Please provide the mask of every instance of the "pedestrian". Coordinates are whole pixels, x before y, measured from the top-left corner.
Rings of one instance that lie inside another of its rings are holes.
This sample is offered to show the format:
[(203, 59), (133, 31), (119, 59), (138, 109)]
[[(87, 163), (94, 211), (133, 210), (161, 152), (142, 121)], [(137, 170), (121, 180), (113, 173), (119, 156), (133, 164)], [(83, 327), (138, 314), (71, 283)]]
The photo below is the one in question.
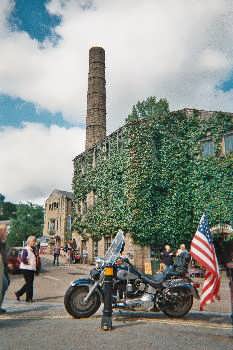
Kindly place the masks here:
[(1, 230), (0, 228), (0, 314), (2, 314), (6, 312), (6, 310), (2, 308), (2, 304), (4, 299), (5, 294), (9, 286), (10, 282), (9, 276), (8, 273), (7, 254), (6, 244), (7, 234), (7, 230), (6, 228), (2, 228)]
[(14, 293), (18, 301), (20, 301), (20, 297), (25, 293), (26, 293), (26, 302), (33, 302), (33, 288), (34, 276), (37, 269), (36, 262), (35, 248), (36, 242), (36, 237), (34, 236), (29, 236), (27, 240), (27, 244), (24, 248), (21, 254), (21, 259), (20, 268), (23, 274), (24, 279), (25, 283), (21, 289)]
[(182, 274), (187, 272), (188, 270), (188, 265), (190, 261), (190, 255), (188, 251), (185, 246), (185, 244), (181, 244), (179, 249), (177, 250), (175, 259), (174, 260), (174, 267), (175, 271)]
[(67, 262), (69, 266), (72, 262), (73, 260), (73, 255), (72, 246), (70, 242), (71, 241), (68, 241), (67, 248)]
[(60, 241), (56, 241), (54, 248), (54, 259), (53, 264), (54, 266), (56, 262), (58, 267), (59, 265), (59, 259), (61, 248)]
[(77, 244), (75, 238), (73, 238), (72, 242), (72, 246), (73, 250), (77, 250)]
[(164, 249), (161, 253), (161, 262), (163, 265), (163, 271), (172, 269), (173, 264), (173, 260), (174, 254), (171, 249), (170, 245), (166, 244), (164, 247)]
[(88, 260), (88, 253), (85, 247), (82, 252), (82, 260), (83, 264), (87, 264)]
[(66, 241), (65, 240), (63, 250), (66, 254), (67, 253), (68, 247), (68, 245)]

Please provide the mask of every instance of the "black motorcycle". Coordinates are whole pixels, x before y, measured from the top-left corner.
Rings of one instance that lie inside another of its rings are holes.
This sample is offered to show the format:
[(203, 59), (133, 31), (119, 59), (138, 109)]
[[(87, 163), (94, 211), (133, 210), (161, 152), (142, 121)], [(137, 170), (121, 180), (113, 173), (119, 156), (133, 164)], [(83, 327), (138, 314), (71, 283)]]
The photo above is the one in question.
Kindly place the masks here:
[(64, 302), (67, 312), (75, 318), (82, 318), (89, 317), (95, 313), (99, 308), (103, 299), (104, 266), (111, 264), (114, 268), (113, 289), (113, 308), (135, 311), (161, 311), (169, 317), (182, 317), (189, 312), (193, 304), (193, 297), (199, 299), (197, 287), (190, 278), (179, 272), (172, 270), (163, 273), (159, 273), (154, 276), (148, 276), (139, 271), (132, 265), (127, 257), (120, 256), (124, 242), (124, 233), (120, 230), (113, 241), (104, 259), (99, 261), (99, 266), (90, 271), (90, 278), (83, 278), (73, 281), (65, 294)]

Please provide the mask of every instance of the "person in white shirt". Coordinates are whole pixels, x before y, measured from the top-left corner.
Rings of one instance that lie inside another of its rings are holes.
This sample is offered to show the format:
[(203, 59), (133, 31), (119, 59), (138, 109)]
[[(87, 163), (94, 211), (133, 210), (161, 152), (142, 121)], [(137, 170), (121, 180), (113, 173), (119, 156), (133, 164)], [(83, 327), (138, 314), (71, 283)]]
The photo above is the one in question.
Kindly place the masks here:
[(18, 301), (20, 301), (20, 297), (25, 293), (26, 293), (26, 302), (32, 302), (33, 300), (33, 285), (34, 277), (36, 270), (36, 257), (35, 253), (36, 237), (34, 236), (29, 236), (27, 240), (27, 245), (23, 250), (21, 254), (21, 259), (20, 268), (23, 274), (25, 281), (25, 283), (22, 288), (15, 293), (15, 295)]

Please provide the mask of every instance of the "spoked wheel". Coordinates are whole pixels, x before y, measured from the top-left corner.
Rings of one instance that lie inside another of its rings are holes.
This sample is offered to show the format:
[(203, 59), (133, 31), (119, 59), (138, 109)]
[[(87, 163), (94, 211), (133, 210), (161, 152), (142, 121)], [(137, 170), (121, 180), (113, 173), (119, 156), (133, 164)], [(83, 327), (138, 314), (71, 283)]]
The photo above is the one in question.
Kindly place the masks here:
[(88, 293), (89, 292), (89, 288), (84, 286), (82, 287), (70, 287), (67, 291), (64, 298), (64, 304), (67, 311), (67, 312), (75, 318), (85, 318), (89, 317), (95, 313), (99, 308), (101, 303), (100, 296), (97, 292), (94, 291), (92, 295), (90, 296), (89, 300), (85, 302), (84, 299)]
[(192, 307), (193, 303), (193, 296), (188, 293), (184, 289), (180, 288), (176, 288), (170, 292), (171, 294), (170, 293), (169, 299), (165, 306), (164, 306), (160, 308), (164, 313), (165, 314), (170, 317), (175, 317), (177, 318), (182, 317), (188, 313)]

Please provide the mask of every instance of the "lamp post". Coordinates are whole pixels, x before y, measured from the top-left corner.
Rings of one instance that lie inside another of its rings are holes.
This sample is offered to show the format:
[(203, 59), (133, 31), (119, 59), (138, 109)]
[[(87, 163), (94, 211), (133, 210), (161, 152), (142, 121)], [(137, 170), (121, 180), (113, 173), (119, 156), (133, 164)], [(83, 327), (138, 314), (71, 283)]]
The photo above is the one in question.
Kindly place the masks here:
[(110, 264), (105, 266), (104, 271), (104, 307), (101, 322), (101, 328), (104, 330), (111, 330), (112, 328), (112, 303), (113, 283), (113, 266)]

